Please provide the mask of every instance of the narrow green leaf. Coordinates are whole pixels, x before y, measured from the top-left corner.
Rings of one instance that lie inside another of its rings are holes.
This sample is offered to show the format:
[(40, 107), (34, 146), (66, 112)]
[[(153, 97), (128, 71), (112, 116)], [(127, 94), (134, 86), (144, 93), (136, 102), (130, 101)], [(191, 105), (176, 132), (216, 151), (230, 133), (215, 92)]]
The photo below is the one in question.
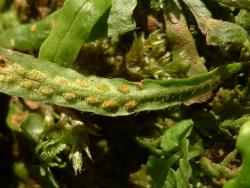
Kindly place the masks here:
[[(128, 115), (134, 113), (147, 110), (157, 110), (180, 104), (189, 99), (210, 91), (219, 85), (222, 77), (228, 76), (241, 70), (244, 64), (240, 63), (235, 63), (219, 67), (208, 73), (201, 74), (190, 78), (183, 79), (161, 80), (153, 80), (147, 79), (140, 82), (130, 82), (126, 80), (118, 78), (112, 79), (103, 78), (92, 76), (87, 77), (82, 75), (71, 69), (62, 67), (54, 63), (47, 61), (36, 59), (31, 56), (4, 49), (0, 49), (1, 66), (0, 67), (0, 91), (7, 94), (26, 98), (31, 100), (45, 102), (51, 102), (58, 105), (77, 109), (83, 111), (93, 112), (99, 114), (110, 116)], [(169, 149), (164, 142), (163, 146), (167, 151)], [(177, 133), (184, 133), (177, 128)], [(173, 149), (174, 147), (171, 143)]]
[(62, 66), (69, 66), (74, 63), (77, 57), (79, 52), (82, 45), (87, 39), (92, 29), (98, 20), (107, 10), (111, 5), (111, 0), (90, 0), (92, 1), (84, 0), (66, 0), (63, 7), (59, 18), (56, 25), (52, 30), (45, 42), (42, 45), (39, 54), (39, 58), (42, 59), (57, 63)]

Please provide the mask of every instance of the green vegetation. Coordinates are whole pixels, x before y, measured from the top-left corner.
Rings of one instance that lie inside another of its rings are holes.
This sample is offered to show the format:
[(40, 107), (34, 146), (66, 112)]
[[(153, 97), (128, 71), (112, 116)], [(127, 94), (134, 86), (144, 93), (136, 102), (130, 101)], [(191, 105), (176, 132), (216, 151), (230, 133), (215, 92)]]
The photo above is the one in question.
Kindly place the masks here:
[(237, 149), (241, 152), (242, 156), (242, 166), (240, 170), (239, 175), (235, 178), (229, 181), (225, 184), (224, 188), (228, 188), (241, 187), (246, 188), (250, 187), (250, 183), (247, 178), (250, 170), (249, 167), (250, 158), (249, 157), (249, 148), (247, 143), (249, 143), (250, 127), (249, 120), (242, 125), (242, 126), (239, 132), (239, 135), (237, 139), (236, 145)]
[(217, 188), (250, 187), (248, 162), (250, 155), (248, 147), (249, 138), (250, 104), (249, 80), (250, 54), (250, 5), (250, 1), (216, 0), (212, 1), (200, 0), (55, 0), (48, 1), (37, 0), (0, 0), (0, 167), (0, 185), (4, 187), (43, 187), (47, 188), (70, 187), (146, 188)]

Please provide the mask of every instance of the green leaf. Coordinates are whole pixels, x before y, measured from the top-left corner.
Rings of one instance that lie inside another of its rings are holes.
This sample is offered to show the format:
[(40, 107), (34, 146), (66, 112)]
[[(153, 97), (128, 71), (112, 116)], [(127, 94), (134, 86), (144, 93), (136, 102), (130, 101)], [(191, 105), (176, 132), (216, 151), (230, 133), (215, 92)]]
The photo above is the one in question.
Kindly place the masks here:
[(38, 50), (43, 42), (48, 36), (53, 26), (53, 24), (60, 14), (60, 11), (56, 11), (48, 17), (40, 21), (34, 22), (35, 23), (23, 24), (19, 25), (15, 27), (10, 28), (6, 30), (2, 33), (0, 35), (0, 46), (6, 48), (11, 49), (15, 49), (23, 51)]
[(133, 11), (137, 3), (137, 1), (135, 0), (128, 0), (130, 1), (124, 0), (113, 0), (109, 18), (108, 21), (108, 35), (111, 36), (119, 35), (121, 33), (125, 33), (134, 29), (135, 27), (135, 23), (132, 18)]
[[(167, 159), (159, 159), (155, 157), (151, 156), (149, 159), (147, 164), (152, 180), (151, 185), (152, 183), (153, 188), (176, 188), (174, 187), (181, 188), (185, 188), (189, 187), (189, 180), (192, 174), (192, 169), (190, 164), (189, 163), (189, 141), (185, 138), (181, 140), (179, 151), (177, 152), (169, 158)], [(174, 168), (177, 165), (174, 165), (178, 160), (179, 162), (179, 166), (175, 172)]]
[[(60, 9), (51, 14), (47, 17), (42, 20), (26, 24), (22, 24), (8, 29), (0, 34), (0, 46), (10, 49), (15, 49), (23, 51), (38, 50), (41, 46), (44, 41), (49, 35), (52, 29), (59, 20), (58, 20), (62, 10)], [(113, 0), (113, 5), (101, 16), (93, 27), (94, 28), (87, 28), (91, 30), (89, 35), (86, 40), (86, 41), (90, 42), (107, 36), (112, 37), (115, 35), (121, 35), (131, 30), (135, 29), (135, 22), (133, 21), (132, 14), (137, 2), (134, 0), (126, 2), (124, 0), (122, 1)], [(0, 33), (1, 31), (1, 24), (4, 23), (0, 23)], [(1, 20), (2, 15), (0, 19)]]
[(91, 1), (83, 0), (66, 0), (63, 7), (59, 18), (56, 25), (52, 30), (48, 37), (42, 45), (39, 54), (40, 59), (48, 60), (52, 62), (56, 63), (62, 66), (69, 66), (73, 64), (77, 57), (83, 43), (87, 40), (92, 29), (96, 23), (105, 12), (111, 5), (111, 0), (101, 0), (103, 1), (95, 0), (89, 0)]
[(24, 134), (25, 135), (33, 141), (37, 143), (39, 139), (40, 134), (43, 132), (44, 128), (44, 121), (43, 117), (39, 114), (35, 113), (30, 113), (26, 119), (22, 124), (21, 127), (22, 131)]
[(163, 187), (166, 188), (176, 188), (176, 180), (177, 182), (176, 177), (175, 171), (171, 168), (168, 173), (165, 183)]
[(179, 147), (183, 138), (188, 136), (190, 133), (193, 125), (193, 121), (190, 119), (186, 120), (184, 120), (175, 124), (174, 126), (165, 131), (163, 135), (161, 137), (161, 141), (160, 145), (162, 149), (166, 152), (170, 152), (174, 150)]
[(189, 180), (192, 174), (192, 169), (190, 164), (188, 160), (188, 159), (189, 141), (186, 139), (182, 141), (182, 147), (183, 157), (179, 162), (179, 170), (178, 168), (175, 174), (176, 176), (177, 188), (185, 188), (189, 187)]
[(245, 188), (249, 188), (250, 186), (249, 178), (250, 168), (250, 151), (249, 147), (250, 135), (250, 121), (247, 121), (241, 126), (238, 137), (236, 143), (236, 147), (239, 151), (242, 157), (242, 163), (239, 174), (234, 178), (230, 180), (225, 184), (223, 188), (234, 188), (238, 187)]
[(0, 66), (0, 92), (25, 98), (36, 101), (45, 102), (51, 102), (61, 106), (74, 108), (83, 111), (87, 111), (108, 116), (117, 116), (126, 115), (147, 110), (157, 110), (178, 105), (187, 100), (205, 93), (217, 87), (221, 82), (221, 77), (228, 76), (241, 70), (245, 64), (241, 63), (234, 63), (219, 67), (208, 73), (201, 74), (190, 78), (182, 79), (160, 80), (153, 80), (149, 79), (143, 80), (138, 84), (124, 79), (118, 78), (111, 79), (92, 76), (84, 76), (69, 68), (65, 68), (51, 62), (40, 60), (31, 56), (4, 49), (0, 49), (0, 55), (3, 61), (2, 64), (5, 66)]
[(152, 179), (152, 188), (162, 188), (166, 180), (168, 172), (170, 167), (168, 166), (168, 162), (157, 158), (158, 157), (150, 156), (148, 161), (147, 164), (149, 171), (150, 174)]
[(101, 17), (93, 28), (88, 39), (88, 41), (92, 41), (103, 37), (110, 36), (108, 37), (116, 36), (120, 35), (135, 29), (136, 25), (132, 17), (133, 11), (138, 1), (134, 0), (129, 0), (131, 1), (123, 0), (112, 0), (112, 5), (110, 10), (109, 10)]

